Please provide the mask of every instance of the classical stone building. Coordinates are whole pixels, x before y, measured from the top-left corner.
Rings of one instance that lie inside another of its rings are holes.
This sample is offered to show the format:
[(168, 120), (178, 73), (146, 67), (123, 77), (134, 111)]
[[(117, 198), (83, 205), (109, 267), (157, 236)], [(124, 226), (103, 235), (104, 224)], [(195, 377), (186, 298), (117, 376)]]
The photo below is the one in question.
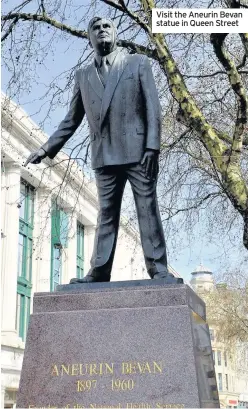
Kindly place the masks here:
[[(2, 315), (1, 319), (2, 337), (2, 407), (14, 407), (18, 388), (29, 316), (32, 311), (32, 299), (34, 292), (45, 292), (54, 291), (57, 284), (66, 284), (74, 276), (83, 277), (89, 269), (97, 218), (98, 207), (95, 184), (85, 176), (81, 168), (65, 154), (61, 152), (53, 161), (47, 159), (38, 165), (22, 166), (30, 153), (40, 147), (48, 138), (19, 106), (3, 97), (2, 108), (2, 214), (1, 227), (2, 249)], [(127, 280), (149, 278), (146, 271), (138, 232), (122, 217), (113, 269), (112, 280)], [(170, 269), (174, 275), (179, 276), (171, 267)]]
[[(215, 369), (219, 393), (221, 407), (234, 408), (248, 408), (248, 355), (245, 354), (246, 359), (244, 359), (244, 349), (248, 347), (244, 345), (238, 345), (231, 351), (224, 343), (217, 340), (216, 333), (217, 327), (211, 322), (211, 318), (207, 316), (208, 322), (210, 329), (210, 333), (213, 352), (213, 356), (215, 364)], [(207, 306), (207, 293), (213, 290), (215, 285), (212, 272), (202, 265), (201, 265), (192, 272), (192, 278), (190, 283), (194, 290), (205, 300)]]

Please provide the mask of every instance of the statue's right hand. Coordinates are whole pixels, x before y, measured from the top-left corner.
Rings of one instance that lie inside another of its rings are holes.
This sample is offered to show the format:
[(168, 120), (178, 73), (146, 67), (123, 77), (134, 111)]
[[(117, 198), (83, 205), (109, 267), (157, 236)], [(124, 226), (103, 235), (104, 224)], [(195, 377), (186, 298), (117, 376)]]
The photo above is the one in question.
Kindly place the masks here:
[(30, 163), (34, 164), (38, 164), (40, 163), (42, 159), (44, 159), (47, 155), (43, 148), (40, 148), (39, 150), (30, 154), (25, 163), (24, 166), (25, 167)]

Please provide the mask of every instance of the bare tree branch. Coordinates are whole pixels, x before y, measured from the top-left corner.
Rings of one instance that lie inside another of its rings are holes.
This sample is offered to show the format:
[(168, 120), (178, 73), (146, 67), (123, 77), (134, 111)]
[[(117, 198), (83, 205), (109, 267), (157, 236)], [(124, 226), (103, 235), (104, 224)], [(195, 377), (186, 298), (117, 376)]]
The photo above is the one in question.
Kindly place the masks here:
[(113, 7), (126, 13), (129, 17), (143, 28), (146, 32), (149, 32), (149, 26), (145, 23), (143, 19), (142, 19), (135, 13), (130, 10), (125, 4), (123, 0), (120, 0), (118, 5), (115, 1), (109, 0), (100, 0), (107, 4), (112, 6)]
[(163, 220), (163, 221), (167, 221), (178, 214), (182, 212), (187, 212), (190, 210), (197, 209), (202, 206), (202, 204), (211, 198), (218, 197), (219, 195), (219, 193), (211, 193), (209, 194), (197, 201), (194, 205), (185, 207), (185, 208), (178, 209), (173, 212), (173, 209), (164, 209), (162, 208), (163, 211), (169, 212), (169, 216), (164, 219)]
[(226, 70), (228, 75), (229, 81), (232, 88), (237, 97), (238, 105), (238, 109), (236, 122), (235, 129), (233, 137), (232, 149), (231, 149), (233, 158), (236, 163), (240, 162), (239, 161), (240, 154), (242, 147), (243, 139), (243, 135), (247, 121), (247, 107), (248, 103), (246, 93), (240, 76), (235, 65), (224, 48), (224, 41), (227, 35), (228, 34), (211, 34), (211, 42), (213, 45), (216, 55)]
[[(211, 74), (198, 75), (194, 75), (182, 74), (184, 78), (210, 78), (220, 74), (227, 75), (227, 72), (225, 71), (219, 71), (215, 72)], [(248, 74), (248, 71), (244, 70), (238, 72), (241, 74)]]
[[(2, 16), (2, 21), (14, 20), (19, 21), (17, 20), (29, 21), (42, 22), (47, 24), (67, 33), (82, 39), (89, 39), (86, 31), (79, 30), (70, 26), (64, 24), (50, 17), (46, 14), (41, 14), (19, 13), (10, 13)], [(128, 49), (131, 52), (135, 53), (146, 54), (149, 58), (158, 59), (156, 51), (147, 47), (137, 44), (131, 41), (125, 40), (118, 40), (118, 45)], [(3, 41), (8, 37), (4, 35), (1, 41)]]
[(1, 42), (3, 42), (11, 33), (14, 27), (17, 23), (18, 21), (18, 17), (15, 17), (9, 26), (9, 27), (1, 38)]
[(78, 30), (72, 27), (62, 23), (58, 22), (57, 20), (53, 19), (46, 14), (41, 14), (21, 13), (10, 13), (6, 15), (1, 16), (3, 21), (12, 20), (19, 19), (17, 20), (32, 21), (43, 22), (68, 33), (75, 36), (80, 38), (87, 39), (87, 33), (86, 31)]

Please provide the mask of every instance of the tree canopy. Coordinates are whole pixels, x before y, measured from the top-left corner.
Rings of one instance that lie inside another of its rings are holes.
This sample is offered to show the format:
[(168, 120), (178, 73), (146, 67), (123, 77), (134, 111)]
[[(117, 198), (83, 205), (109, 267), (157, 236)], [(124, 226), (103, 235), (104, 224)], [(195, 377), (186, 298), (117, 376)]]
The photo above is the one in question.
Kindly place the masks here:
[(247, 344), (248, 340), (248, 282), (246, 277), (238, 272), (234, 272), (230, 275), (224, 276), (224, 279), (214, 287), (212, 291), (209, 291), (202, 295), (206, 303), (207, 309), (207, 317), (209, 325), (214, 327), (216, 329), (217, 341), (222, 341), (228, 346), (232, 347), (233, 345), (242, 344)]

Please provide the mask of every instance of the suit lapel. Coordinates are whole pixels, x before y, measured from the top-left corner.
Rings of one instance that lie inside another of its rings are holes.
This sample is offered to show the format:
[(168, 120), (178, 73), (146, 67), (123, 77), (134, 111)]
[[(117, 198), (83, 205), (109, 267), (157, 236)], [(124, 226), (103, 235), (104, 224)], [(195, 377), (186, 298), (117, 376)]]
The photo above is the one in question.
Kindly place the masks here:
[(101, 100), (102, 100), (104, 92), (104, 87), (101, 80), (100, 79), (98, 72), (95, 66), (95, 65), (94, 61), (89, 70), (88, 76), (88, 80), (95, 93), (98, 95)]
[(105, 89), (103, 95), (101, 108), (100, 119), (100, 126), (102, 125), (111, 101), (113, 96), (113, 94), (120, 79), (125, 67), (127, 63), (125, 59), (125, 55), (123, 52), (119, 52), (116, 57), (114, 62), (112, 65), (111, 70), (109, 74)]

